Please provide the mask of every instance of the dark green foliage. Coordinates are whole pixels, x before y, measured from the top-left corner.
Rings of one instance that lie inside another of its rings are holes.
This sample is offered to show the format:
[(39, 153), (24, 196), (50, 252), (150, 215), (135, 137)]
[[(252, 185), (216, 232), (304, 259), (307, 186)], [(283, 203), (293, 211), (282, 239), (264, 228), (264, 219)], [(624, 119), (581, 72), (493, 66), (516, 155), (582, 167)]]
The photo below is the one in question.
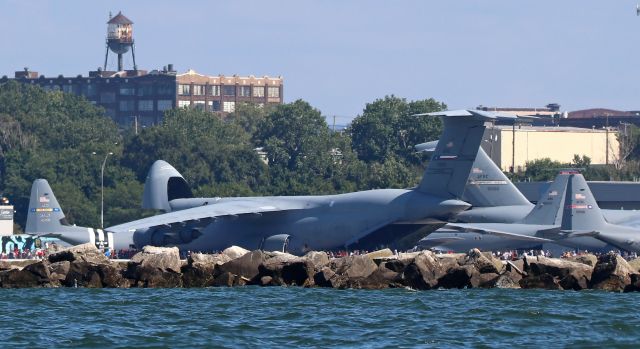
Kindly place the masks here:
[[(38, 87), (10, 82), (0, 85), (0, 191), (11, 199), (17, 212), (16, 221), (21, 225), (25, 223), (31, 183), (38, 178), (48, 179), (70, 223), (98, 228), (100, 222), (101, 166), (107, 153), (112, 152), (106, 161), (104, 176), (104, 215), (105, 227), (143, 217), (154, 213), (140, 209), (144, 181), (151, 164), (158, 159), (166, 160), (182, 173), (196, 196), (231, 196), (329, 194), (377, 188), (410, 187), (417, 183), (425, 167), (424, 159), (413, 152), (413, 145), (438, 138), (440, 130), (439, 119), (412, 116), (413, 114), (440, 110), (446, 106), (431, 99), (411, 102), (392, 96), (370, 103), (347, 132), (331, 132), (321, 112), (302, 100), (278, 106), (262, 107), (251, 104), (237, 104), (236, 111), (223, 120), (218, 115), (192, 109), (179, 109), (167, 111), (162, 125), (144, 129), (138, 134), (129, 131), (120, 132), (115, 124), (104, 116), (104, 111), (80, 97), (57, 92), (46, 92)], [(264, 164), (255, 150), (259, 146), (266, 151), (269, 165)]]

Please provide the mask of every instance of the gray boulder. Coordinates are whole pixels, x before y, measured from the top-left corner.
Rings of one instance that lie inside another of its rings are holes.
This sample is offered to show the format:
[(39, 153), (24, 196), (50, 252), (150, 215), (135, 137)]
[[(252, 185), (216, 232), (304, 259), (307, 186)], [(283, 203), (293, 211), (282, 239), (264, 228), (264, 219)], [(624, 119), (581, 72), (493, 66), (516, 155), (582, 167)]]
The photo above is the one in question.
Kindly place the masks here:
[(54, 263), (62, 261), (67, 261), (72, 262), (77, 261), (95, 264), (104, 264), (109, 263), (109, 259), (104, 254), (101, 250), (97, 249), (95, 245), (91, 243), (82, 244), (74, 246), (49, 255), (48, 259), (50, 263)]
[(561, 290), (563, 289), (556, 278), (549, 274), (543, 273), (545, 274), (534, 275), (530, 275), (520, 280), (519, 285), (520, 283), (521, 288), (528, 289), (538, 289), (557, 290)]
[(329, 256), (328, 256), (326, 252), (311, 251), (304, 255), (305, 259), (309, 260), (312, 264), (315, 270), (318, 271), (329, 264), (330, 262)]
[[(438, 279), (437, 288), (443, 288), (450, 289), (454, 288), (479, 287), (480, 281), (480, 274), (474, 265), (463, 265), (449, 269), (442, 277)], [(497, 278), (497, 274), (494, 274)]]
[(125, 275), (128, 278), (133, 280), (133, 284), (137, 287), (182, 287), (181, 268), (181, 262), (179, 256), (179, 251), (177, 247), (165, 248), (161, 247), (145, 246), (142, 251), (134, 255), (129, 262), (127, 268)]
[(566, 259), (566, 260), (580, 263), (585, 264), (589, 266), (594, 267), (597, 262), (597, 258), (595, 255), (591, 254), (581, 254), (583, 255), (578, 255), (574, 257), (573, 256)]
[(620, 256), (614, 253), (609, 253), (599, 257), (592, 274), (590, 285), (591, 288), (612, 291), (622, 292), (627, 286), (631, 284), (631, 275), (636, 273), (628, 263)]
[[(432, 251), (423, 251), (412, 259), (413, 260), (408, 263), (402, 274), (403, 285), (404, 284), (414, 289), (425, 290), (436, 288), (438, 284), (438, 280), (447, 273), (440, 261)], [(454, 259), (453, 264), (457, 265)]]
[(41, 285), (39, 276), (26, 270), (22, 269), (12, 269), (0, 271), (0, 284), (2, 288), (31, 288), (43, 286)]
[(314, 283), (316, 286), (323, 287), (340, 288), (341, 284), (340, 281), (341, 281), (334, 271), (328, 267), (324, 267), (314, 275)]
[(182, 267), (182, 278), (184, 287), (208, 287), (214, 285), (217, 267), (231, 260), (227, 255), (221, 254), (206, 254), (194, 253), (188, 258), (187, 265)]
[[(254, 278), (253, 283), (264, 285), (282, 285), (309, 286), (313, 285), (313, 278), (315, 273), (315, 269), (314, 265), (310, 259), (305, 257), (299, 257), (284, 253), (275, 252), (275, 255), (268, 258), (258, 267), (258, 273)], [(266, 276), (270, 277), (270, 281), (266, 284), (262, 278)]]
[(588, 288), (593, 268), (588, 265), (583, 263), (570, 261), (565, 259), (549, 258), (539, 256), (534, 257), (527, 257), (525, 260), (525, 269), (530, 274), (534, 276), (538, 275), (547, 274), (551, 275), (558, 279), (559, 284), (564, 289), (582, 290)]
[(61, 262), (52, 263), (48, 265), (49, 270), (50, 274), (50, 279), (51, 283), (58, 285), (65, 280), (70, 268), (70, 261), (59, 261)]
[(498, 259), (488, 252), (484, 253), (477, 249), (472, 249), (463, 257), (458, 260), (459, 265), (468, 265), (472, 266), (480, 273), (492, 273), (497, 274), (501, 273), (504, 268), (503, 263)]
[(239, 258), (250, 252), (250, 251), (241, 247), (237, 246), (232, 246), (227, 248), (221, 253), (224, 255), (228, 256), (231, 260)]
[(238, 258), (229, 261), (219, 266), (218, 269), (222, 274), (227, 272), (251, 280), (259, 274), (259, 267), (266, 259), (265, 253), (259, 250), (256, 250), (245, 254)]

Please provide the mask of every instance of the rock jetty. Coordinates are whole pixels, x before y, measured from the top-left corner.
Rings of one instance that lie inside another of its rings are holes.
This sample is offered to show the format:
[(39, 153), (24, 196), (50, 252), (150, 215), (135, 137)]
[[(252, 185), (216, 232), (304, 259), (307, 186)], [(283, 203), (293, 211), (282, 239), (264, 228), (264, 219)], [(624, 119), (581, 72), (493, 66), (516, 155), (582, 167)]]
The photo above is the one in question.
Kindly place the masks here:
[(640, 260), (628, 262), (615, 253), (598, 257), (590, 255), (572, 259), (559, 259), (540, 257), (527, 257), (513, 261), (501, 261), (490, 254), (474, 249), (465, 254), (437, 255), (429, 250), (396, 256), (385, 250), (366, 255), (360, 255), (331, 259), (323, 252), (310, 252), (301, 257), (279, 252), (250, 251), (237, 247), (231, 247), (219, 254), (192, 254), (186, 261), (180, 260), (178, 249), (147, 246), (128, 261), (108, 260), (93, 244), (84, 244), (51, 254), (46, 261), (14, 262), (6, 261), (0, 262), (0, 288), (55, 287), (121, 288), (142, 287), (227, 287), (248, 285), (318, 287), (368, 289), (407, 288), (418, 290), (461, 288), (511, 288), (565, 290), (595, 289), (618, 292), (640, 291)]

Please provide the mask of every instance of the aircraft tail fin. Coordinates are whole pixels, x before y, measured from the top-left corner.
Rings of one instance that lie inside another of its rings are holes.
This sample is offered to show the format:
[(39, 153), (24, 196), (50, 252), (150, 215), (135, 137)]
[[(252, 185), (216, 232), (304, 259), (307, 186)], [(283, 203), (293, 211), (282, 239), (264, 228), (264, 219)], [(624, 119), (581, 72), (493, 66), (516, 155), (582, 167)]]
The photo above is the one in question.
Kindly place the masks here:
[(74, 245), (91, 242), (101, 247), (108, 247), (113, 245), (113, 238), (112, 234), (101, 231), (103, 230), (69, 225), (61, 208), (47, 180), (43, 179), (37, 179), (33, 182), (31, 191), (25, 233), (33, 235), (56, 237), (63, 241)]
[[(493, 161), (484, 150), (480, 148), (474, 162), (467, 182), (462, 200), (469, 203), (475, 207), (516, 206), (533, 206)], [(434, 152), (439, 141), (433, 141), (416, 145), (417, 152)]]
[(157, 159), (151, 167), (145, 181), (143, 196), (142, 208), (163, 210), (170, 213), (171, 209), (169, 201), (182, 198), (193, 198), (192, 192), (183, 176), (171, 165), (165, 161)]
[(27, 233), (48, 233), (57, 231), (58, 227), (64, 225), (68, 225), (63, 212), (48, 182), (44, 179), (37, 179), (33, 182), (30, 196), (28, 216), (25, 231)]
[(560, 225), (561, 223), (563, 211), (563, 206), (565, 202), (565, 195), (570, 177), (570, 174), (562, 170), (556, 177), (553, 183), (548, 188), (546, 192), (542, 193), (536, 205), (527, 216), (523, 219), (522, 223), (529, 224), (556, 225)]
[(485, 129), (485, 123), (500, 118), (514, 119), (516, 117), (502, 116), (494, 113), (490, 113), (473, 110), (463, 110), (459, 111), (447, 111), (439, 113), (429, 113), (420, 115), (440, 116), (443, 120), (444, 130), (429, 164), (417, 189), (424, 193), (448, 199), (452, 198), (459, 199), (463, 197), (468, 178), (479, 149)]
[(567, 188), (563, 217), (562, 218), (562, 229), (573, 231), (586, 231), (597, 230), (607, 225), (607, 223), (586, 181), (582, 175), (575, 170), (571, 175)]

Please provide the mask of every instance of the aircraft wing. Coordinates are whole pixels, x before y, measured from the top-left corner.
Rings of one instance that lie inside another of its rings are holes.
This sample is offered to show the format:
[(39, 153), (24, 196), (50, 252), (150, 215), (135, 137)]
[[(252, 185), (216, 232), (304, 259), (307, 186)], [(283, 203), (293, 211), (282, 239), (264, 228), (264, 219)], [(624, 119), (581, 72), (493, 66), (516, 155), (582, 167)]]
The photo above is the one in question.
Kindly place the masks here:
[(183, 210), (166, 213), (106, 228), (105, 230), (113, 232), (128, 231), (132, 232), (138, 229), (156, 228), (158, 227), (167, 228), (171, 228), (177, 225), (182, 226), (188, 225), (191, 227), (202, 227), (207, 225), (214, 220), (225, 217), (236, 217), (242, 215), (259, 215), (270, 212), (280, 212), (307, 208), (305, 203), (297, 201), (281, 200), (277, 200), (277, 198), (253, 198), (249, 200), (245, 199), (233, 199)]
[(541, 242), (554, 242), (554, 240), (534, 236), (515, 233), (505, 231), (500, 229), (496, 229), (488, 225), (481, 225), (453, 223), (449, 223), (444, 227), (451, 229), (463, 232), (472, 232), (476, 233), (492, 235), (518, 240), (524, 241)]

